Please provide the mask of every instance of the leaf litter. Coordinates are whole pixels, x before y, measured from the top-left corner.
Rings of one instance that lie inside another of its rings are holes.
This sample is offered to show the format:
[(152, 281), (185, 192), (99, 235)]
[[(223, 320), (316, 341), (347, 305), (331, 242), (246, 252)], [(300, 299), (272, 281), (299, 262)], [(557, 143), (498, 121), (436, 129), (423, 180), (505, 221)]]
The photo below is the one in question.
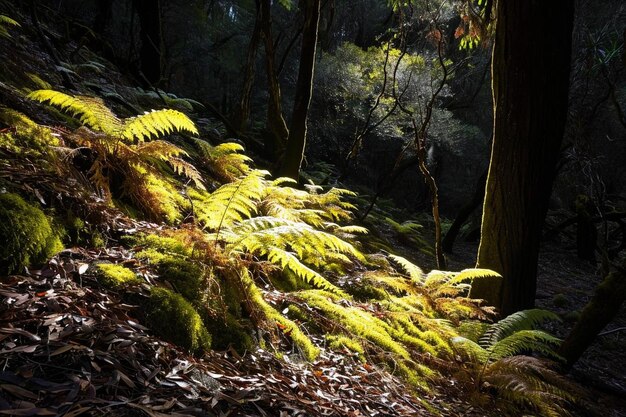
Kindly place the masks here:
[(11, 276), (0, 284), (0, 415), (29, 416), (100, 416), (109, 415), (192, 416), (433, 416), (422, 399), (410, 394), (411, 389), (389, 374), (336, 352), (324, 351), (315, 363), (301, 363), (285, 357), (284, 361), (261, 349), (241, 356), (234, 351), (220, 352), (212, 351), (200, 358), (194, 358), (176, 347), (153, 336), (138, 320), (138, 306), (123, 303), (117, 293), (96, 286), (81, 286), (87, 265), (99, 260), (122, 262), (132, 258), (132, 252), (120, 247), (101, 250), (72, 249), (63, 252), (53, 259), (41, 270), (31, 270), (27, 275)]

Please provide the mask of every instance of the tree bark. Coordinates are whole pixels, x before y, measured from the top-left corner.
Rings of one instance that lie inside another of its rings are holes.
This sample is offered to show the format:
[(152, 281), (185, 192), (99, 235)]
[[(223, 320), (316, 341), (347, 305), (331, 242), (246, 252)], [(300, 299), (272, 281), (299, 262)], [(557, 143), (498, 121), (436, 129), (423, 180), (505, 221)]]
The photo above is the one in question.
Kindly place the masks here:
[(579, 321), (560, 347), (559, 354), (566, 359), (566, 365), (567, 369), (571, 368), (593, 342), (604, 327), (612, 321), (618, 313), (621, 306), (626, 300), (626, 262), (623, 262), (622, 267), (616, 271), (609, 273), (604, 280), (597, 288), (593, 297), (583, 310)]
[(153, 85), (157, 85), (161, 78), (161, 62), (163, 45), (162, 38), (161, 25), (160, 0), (133, 0), (133, 4), (139, 18), (140, 24), (140, 37), (141, 41), (140, 58), (140, 64), (141, 70), (147, 81)]
[(250, 101), (255, 75), (255, 68), (257, 52), (261, 36), (261, 7), (260, 0), (255, 0), (256, 13), (254, 25), (248, 48), (244, 73), (244, 80), (241, 95), (236, 113), (233, 116), (233, 124), (236, 129), (241, 132), (246, 132), (250, 114)]
[(284, 149), (289, 133), (282, 111), (282, 102), (280, 85), (277, 76), (275, 61), (275, 52), (272, 34), (271, 7), (271, 0), (260, 0), (262, 36), (264, 41), (265, 53), (266, 70), (268, 82), (268, 89), (269, 97), (267, 115), (267, 126), (271, 136), (270, 143), (266, 144), (270, 153), (277, 161)]
[(301, 54), (291, 126), (287, 143), (287, 147), (280, 174), (298, 180), (306, 143), (306, 126), (309, 107), (312, 93), (315, 59), (320, 12), (320, 0), (303, 0), (301, 4), (304, 9), (303, 14), (305, 19), (301, 49)]
[[(532, 307), (535, 299), (537, 263), (541, 231), (545, 216), (566, 122), (574, 0), (558, 0), (547, 2), (540, 0), (508, 0), (497, 2), (496, 38), (493, 52), (492, 83), (494, 106), (494, 137), (487, 181), (477, 267), (493, 269), (503, 275), (504, 281), (498, 299), (486, 300), (499, 308), (504, 317), (516, 311)], [(480, 293), (472, 293), (475, 297), (482, 298)]]

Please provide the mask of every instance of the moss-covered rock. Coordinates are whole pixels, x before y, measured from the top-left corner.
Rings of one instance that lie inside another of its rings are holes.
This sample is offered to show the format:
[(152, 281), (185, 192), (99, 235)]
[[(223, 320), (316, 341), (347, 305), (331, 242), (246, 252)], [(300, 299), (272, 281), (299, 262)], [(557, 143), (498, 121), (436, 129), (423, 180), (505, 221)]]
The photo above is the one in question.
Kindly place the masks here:
[(187, 258), (165, 255), (158, 263), (157, 271), (162, 280), (166, 280), (184, 297), (194, 305), (200, 305), (206, 297), (204, 295), (206, 288), (203, 268), (197, 263), (192, 260)]
[(96, 272), (99, 282), (108, 288), (119, 289), (129, 285), (134, 285), (139, 284), (143, 281), (131, 270), (121, 265), (105, 263), (95, 264)]
[(211, 336), (198, 313), (190, 303), (181, 295), (164, 288), (153, 287), (146, 306), (147, 326), (162, 338), (183, 348), (195, 354), (200, 354), (210, 349), (212, 340)]
[(204, 322), (207, 328), (212, 335), (212, 347), (217, 350), (224, 350), (231, 347), (241, 354), (252, 349), (255, 345), (255, 341), (252, 336), (253, 328), (252, 323), (248, 320), (238, 318), (227, 312), (224, 318), (220, 317), (216, 318), (208, 317), (204, 317)]
[(0, 274), (7, 274), (15, 272), (28, 265), (42, 263), (64, 248), (60, 238), (64, 233), (62, 228), (55, 226), (39, 208), (28, 203), (17, 194), (5, 193), (0, 195), (0, 241), (2, 245), (0, 249)]

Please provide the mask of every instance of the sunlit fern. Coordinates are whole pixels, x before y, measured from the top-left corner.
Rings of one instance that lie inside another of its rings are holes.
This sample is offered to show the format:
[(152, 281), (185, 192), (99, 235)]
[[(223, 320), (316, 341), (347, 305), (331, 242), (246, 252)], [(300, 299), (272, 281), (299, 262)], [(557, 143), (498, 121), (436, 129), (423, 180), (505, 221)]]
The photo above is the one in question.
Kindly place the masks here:
[(11, 36), (9, 32), (8, 27), (12, 26), (13, 27), (20, 27), (19, 23), (13, 19), (5, 15), (0, 15), (0, 37), (8, 38), (12, 37)]
[(471, 361), (465, 364), (469, 372), (474, 374), (472, 378), (479, 389), (486, 384), (497, 391), (498, 396), (512, 401), (521, 406), (532, 409), (544, 416), (557, 416), (568, 415), (563, 407), (566, 402), (573, 400), (570, 385), (544, 362), (536, 358), (524, 355), (535, 353), (553, 359), (561, 359), (554, 350), (562, 343), (559, 339), (544, 331), (535, 328), (546, 320), (559, 320), (558, 316), (548, 311), (537, 309), (532, 309), (515, 313), (489, 326), (477, 342), (464, 337), (459, 336), (452, 339), (453, 345)]
[[(426, 274), (416, 265), (405, 258), (395, 255), (389, 255), (390, 259), (396, 264), (409, 276), (412, 285), (406, 287), (405, 292), (417, 296), (423, 304), (427, 304), (434, 310), (451, 320), (458, 323), (461, 319), (474, 318), (483, 320), (492, 318), (494, 313), (492, 308), (481, 305), (480, 300), (471, 299), (467, 297), (473, 279), (488, 276), (499, 276), (496, 272), (485, 269), (467, 269), (457, 272), (434, 270)], [(425, 295), (420, 298), (420, 294)]]
[(243, 153), (244, 147), (236, 143), (225, 143), (214, 146), (199, 138), (195, 138), (194, 142), (199, 151), (201, 163), (209, 170), (213, 177), (222, 182), (231, 182), (244, 175), (248, 174), (251, 170), (250, 165), (253, 161)]
[(182, 113), (171, 109), (156, 110), (134, 117), (123, 119), (117, 117), (104, 103), (100, 98), (80, 96), (73, 96), (52, 90), (35, 90), (27, 96), (31, 99), (50, 104), (63, 110), (78, 118), (84, 126), (78, 129), (69, 136), (77, 145), (93, 149), (95, 158), (89, 170), (90, 177), (99, 192), (108, 200), (112, 200), (112, 181), (121, 181), (121, 189), (116, 190), (119, 196), (127, 196), (150, 217), (159, 220), (175, 221), (180, 218), (182, 208), (189, 204), (178, 192), (176, 182), (163, 171), (162, 162), (169, 164), (175, 173), (189, 178), (200, 189), (204, 188), (202, 177), (193, 165), (181, 157), (189, 155), (184, 150), (169, 142), (156, 139), (165, 134), (181, 131), (197, 134), (197, 130), (192, 121)]
[(194, 134), (198, 134), (196, 127), (186, 115), (178, 111), (169, 109), (153, 110), (142, 115), (124, 119), (118, 118), (104, 103), (102, 99), (96, 97), (72, 96), (53, 90), (37, 90), (30, 93), (28, 97), (39, 102), (48, 103), (65, 111), (78, 118), (82, 124), (92, 129), (106, 134), (114, 140), (122, 139), (129, 142), (149, 140), (151, 138), (156, 138), (173, 132), (184, 131)]

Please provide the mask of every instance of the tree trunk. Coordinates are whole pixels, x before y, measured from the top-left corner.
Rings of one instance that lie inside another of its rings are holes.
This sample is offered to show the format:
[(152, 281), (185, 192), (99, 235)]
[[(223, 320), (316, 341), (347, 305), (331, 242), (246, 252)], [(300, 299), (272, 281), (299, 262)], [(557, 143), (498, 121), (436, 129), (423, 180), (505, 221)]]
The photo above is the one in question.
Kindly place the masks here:
[[(499, 308), (504, 317), (516, 311), (532, 307), (535, 300), (537, 263), (541, 231), (547, 208), (566, 121), (574, 0), (508, 0), (498, 2), (496, 36), (493, 54), (492, 83), (494, 106), (494, 137), (487, 182), (477, 267), (493, 269), (503, 275), (504, 279), (499, 298), (486, 300)], [(478, 290), (472, 296), (483, 298)]]
[(140, 65), (141, 71), (148, 82), (153, 85), (157, 85), (161, 78), (161, 68), (162, 40), (161, 23), (160, 4), (159, 0), (133, 0), (134, 7), (137, 12), (140, 22), (140, 36), (141, 40), (140, 61)]
[(253, 30), (248, 47), (242, 91), (237, 110), (233, 117), (233, 126), (240, 132), (246, 132), (250, 114), (250, 101), (255, 75), (255, 68), (257, 52), (261, 36), (261, 9), (260, 0), (255, 0), (256, 9), (255, 20)]
[(320, 11), (320, 0), (303, 0), (301, 4), (304, 8), (303, 13), (305, 19), (301, 49), (301, 54), (291, 126), (285, 156), (280, 174), (298, 180), (306, 142), (306, 126), (309, 107), (312, 93), (315, 59)]
[(278, 160), (283, 151), (289, 134), (286, 123), (283, 116), (282, 109), (281, 91), (275, 66), (275, 53), (271, 27), (271, 0), (260, 0), (262, 34), (264, 43), (266, 68), (268, 83), (269, 103), (268, 101), (267, 125), (271, 138), (270, 143), (266, 144), (270, 153)]
[(593, 297), (583, 310), (579, 321), (560, 347), (559, 354), (566, 359), (566, 365), (568, 369), (580, 358), (587, 348), (591, 345), (603, 328), (615, 318), (626, 298), (626, 262), (624, 262), (622, 268), (608, 274), (604, 280), (597, 288)]

